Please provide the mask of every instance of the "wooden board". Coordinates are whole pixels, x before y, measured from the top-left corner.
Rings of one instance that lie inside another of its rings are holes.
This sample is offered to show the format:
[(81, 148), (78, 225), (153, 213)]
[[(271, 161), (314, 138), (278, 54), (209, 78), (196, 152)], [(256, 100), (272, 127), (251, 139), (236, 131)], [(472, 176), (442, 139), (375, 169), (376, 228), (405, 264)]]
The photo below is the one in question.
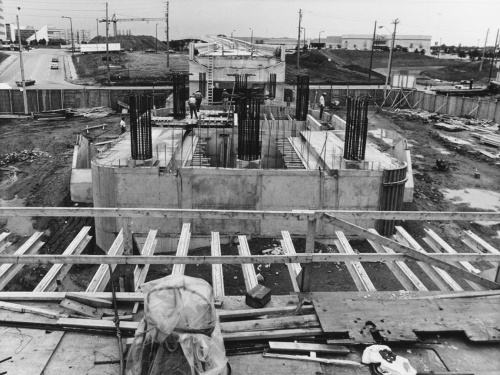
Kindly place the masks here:
[(370, 328), (374, 327), (386, 341), (403, 341), (416, 342), (418, 338), (415, 332), (440, 332), (463, 331), (470, 340), (481, 342), (500, 342), (500, 333), (496, 328), (500, 327), (500, 301), (496, 299), (477, 299), (473, 300), (464, 298), (435, 300), (388, 299), (372, 300), (362, 298), (339, 304), (339, 298), (314, 298), (313, 303), (322, 328), (327, 333), (348, 333), (353, 342), (366, 343), (371, 343), (375, 341), (370, 332)]
[[(33, 292), (51, 292), (56, 290), (57, 286), (56, 281), (62, 279), (69, 271), (73, 264), (54, 264), (51, 268), (35, 288)], [(84, 226), (79, 233), (68, 246), (63, 253), (63, 255), (78, 255), (82, 252), (90, 241), (92, 237), (87, 235), (91, 228), (90, 226)]]
[[(186, 256), (188, 252), (191, 233), (190, 232), (190, 223), (184, 223), (182, 227), (181, 235), (180, 236), (177, 249), (176, 256)], [(184, 274), (185, 268), (185, 264), (175, 264), (172, 268), (172, 275), (177, 274)]]
[(0, 360), (12, 356), (12, 359), (4, 362), (0, 364), (0, 372), (7, 371), (7, 374), (32, 375), (41, 375), (65, 332), (55, 331), (48, 333), (44, 330), (21, 328), (23, 329), (3, 327), (2, 332), (0, 350)]
[(282, 342), (270, 341), (269, 346), (271, 351), (301, 352), (311, 352), (324, 353), (345, 354), (349, 354), (350, 350), (346, 347), (335, 345), (317, 344), (294, 342)]
[[(254, 264), (242, 264), (242, 270), (245, 282), (247, 292), (254, 288), (258, 283), (255, 271)], [(240, 245), (238, 246), (239, 256), (247, 256), (251, 255), (246, 237), (247, 236), (238, 236), (239, 241)]]
[[(212, 285), (214, 293), (214, 299), (217, 301), (221, 301), (225, 295), (224, 288), (223, 269), (221, 264), (212, 264)], [(221, 256), (220, 238), (218, 232), (211, 232), (211, 256)]]
[[(98, 269), (96, 273), (86, 289), (86, 292), (103, 292), (106, 286), (110, 279), (109, 266), (106, 264), (102, 264)], [(110, 248), (108, 252), (108, 256), (119, 255), (123, 254), (124, 248), (124, 239), (123, 228), (118, 234), (115, 240)], [(116, 268), (116, 264), (112, 264), (110, 269), (114, 270)]]
[[(156, 247), (157, 241), (155, 238), (157, 234), (158, 230), (150, 230), (141, 252), (141, 255), (148, 256), (153, 255)], [(146, 264), (142, 265), (136, 265), (134, 272), (134, 290), (137, 291), (142, 283), (145, 281), (150, 265)]]

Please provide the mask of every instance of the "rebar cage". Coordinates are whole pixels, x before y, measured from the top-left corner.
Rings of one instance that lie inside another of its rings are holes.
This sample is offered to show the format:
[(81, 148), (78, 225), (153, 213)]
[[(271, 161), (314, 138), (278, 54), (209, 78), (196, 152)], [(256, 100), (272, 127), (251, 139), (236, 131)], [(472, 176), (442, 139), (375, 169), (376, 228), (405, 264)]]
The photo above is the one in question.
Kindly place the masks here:
[(309, 76), (305, 76), (297, 75), (297, 82), (296, 105), (296, 120), (305, 121), (307, 118), (309, 102)]
[(364, 160), (365, 156), (366, 144), (368, 128), (368, 107), (370, 100), (366, 97), (347, 97), (346, 129), (345, 133), (344, 152), (344, 159), (348, 160), (359, 161)]
[(145, 160), (153, 158), (152, 151), (151, 110), (153, 106), (153, 98), (151, 94), (136, 94), (129, 96), (130, 116), (131, 151), (132, 159), (135, 160)]

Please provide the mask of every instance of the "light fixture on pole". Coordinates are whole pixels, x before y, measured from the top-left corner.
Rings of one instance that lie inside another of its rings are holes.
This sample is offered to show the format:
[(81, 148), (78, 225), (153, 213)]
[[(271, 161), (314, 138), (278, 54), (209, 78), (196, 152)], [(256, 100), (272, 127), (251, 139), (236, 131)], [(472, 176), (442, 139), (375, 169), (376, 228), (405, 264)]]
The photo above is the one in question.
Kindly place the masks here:
[(251, 32), (251, 57), (253, 57), (253, 30), (254, 29), (250, 28)]
[(74, 42), (73, 34), (72, 23), (72, 19), (71, 17), (63, 16), (62, 17), (62, 18), (66, 18), (70, 19), (71, 38), (72, 50), (72, 56), (74, 56), (74, 49), (75, 51)]
[[(399, 23), (399, 19), (395, 19), (397, 20), (393, 21), (394, 27), (394, 31), (392, 34), (392, 41), (390, 50), (388, 67), (387, 72), (385, 83), (384, 94), (384, 99), (388, 98), (387, 97), (387, 89), (391, 72), (392, 62), (392, 56), (395, 42), (396, 28), (397, 24)], [(384, 27), (387, 29), (385, 26), (379, 26), (379, 28), (383, 28)]]
[[(325, 32), (324, 31), (320, 31), (319, 34), (319, 40), (318, 44), (322, 43), (321, 42), (321, 33)], [(318, 48), (321, 48), (319, 45)]]
[(155, 53), (159, 52), (157, 50), (157, 40), (158, 42), (157, 35), (157, 29), (158, 23), (156, 23), (156, 30), (155, 45)]
[(20, 29), (19, 24), (19, 15), (20, 7), (18, 7), (17, 10), (16, 20), (17, 20), (18, 43), (19, 47), (19, 54), (21, 73), (22, 89), (23, 95), (24, 113), (28, 115), (28, 105), (26, 89), (24, 71), (24, 67), (22, 55), (22, 46)]

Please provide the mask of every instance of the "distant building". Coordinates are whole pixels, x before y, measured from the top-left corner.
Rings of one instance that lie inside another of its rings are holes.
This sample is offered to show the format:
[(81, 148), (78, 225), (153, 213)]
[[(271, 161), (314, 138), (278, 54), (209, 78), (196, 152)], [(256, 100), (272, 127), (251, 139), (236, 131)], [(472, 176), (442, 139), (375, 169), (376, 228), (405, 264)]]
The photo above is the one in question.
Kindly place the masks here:
[[(90, 30), (86, 30), (80, 29), (82, 30), (73, 30), (73, 37), (76, 44), (83, 43), (81, 42), (87, 43), (91, 40), (90, 35)], [(71, 43), (71, 30), (66, 30), (67, 39), (66, 40), (68, 44)]]
[[(398, 35), (397, 32), (394, 45), (408, 48), (412, 52), (416, 49), (420, 50), (423, 49), (430, 51), (431, 40), (432, 36), (428, 35)], [(364, 49), (371, 50), (373, 42), (373, 35), (351, 34), (342, 35), (342, 48), (364, 50)], [(385, 47), (391, 47), (392, 39), (391, 35), (376, 35), (374, 46), (381, 49)]]
[(0, 0), (0, 39), (3, 43), (4, 42), (8, 39), (7, 36), (7, 32), (3, 14), (4, 14), (2, 2), (2, 0)]
[[(9, 24), (5, 24), (6, 34), (6, 40), (14, 41), (18, 39), (18, 36), (17, 25), (12, 23), (7, 23)], [(20, 32), (22, 41), (23, 40), (28, 40), (31, 36), (35, 34), (36, 30), (33, 26), (20, 26)]]

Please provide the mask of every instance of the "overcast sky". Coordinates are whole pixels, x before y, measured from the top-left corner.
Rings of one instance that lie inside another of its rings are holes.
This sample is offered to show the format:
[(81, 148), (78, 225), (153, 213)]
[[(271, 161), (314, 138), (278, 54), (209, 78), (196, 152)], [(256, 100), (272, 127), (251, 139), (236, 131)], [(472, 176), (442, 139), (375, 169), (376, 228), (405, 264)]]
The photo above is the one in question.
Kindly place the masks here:
[[(301, 8), (303, 12), (302, 26), (306, 28), (306, 37), (317, 38), (320, 31), (322, 36), (349, 34), (373, 34), (374, 20), (392, 30), (392, 20), (399, 18), (397, 34), (432, 35), (432, 41), (438, 41), (450, 45), (471, 45), (484, 44), (486, 33), (489, 27), (488, 45), (494, 45), (497, 30), (500, 26), (500, 0), (301, 0), (170, 0), (170, 39), (223, 33), (229, 36), (234, 29), (234, 36), (250, 36), (250, 28), (254, 29), (254, 37), (297, 37), (298, 13)], [(5, 22), (15, 22), (16, 8), (21, 7), (20, 24), (39, 28), (46, 24), (69, 29), (69, 21), (60, 16), (72, 16), (74, 29), (89, 29), (92, 37), (96, 35), (96, 19), (105, 18), (105, 3), (97, 0), (3, 0)], [(164, 18), (165, 2), (157, 0), (109, 0), (109, 17), (116, 13), (116, 18)], [(165, 40), (165, 23), (160, 21), (117, 23), (120, 30), (131, 30), (134, 35), (155, 35), (155, 26), (158, 22), (158, 39)], [(98, 27), (101, 35), (106, 33), (102, 22)], [(387, 29), (379, 29), (379, 33), (388, 34)]]

